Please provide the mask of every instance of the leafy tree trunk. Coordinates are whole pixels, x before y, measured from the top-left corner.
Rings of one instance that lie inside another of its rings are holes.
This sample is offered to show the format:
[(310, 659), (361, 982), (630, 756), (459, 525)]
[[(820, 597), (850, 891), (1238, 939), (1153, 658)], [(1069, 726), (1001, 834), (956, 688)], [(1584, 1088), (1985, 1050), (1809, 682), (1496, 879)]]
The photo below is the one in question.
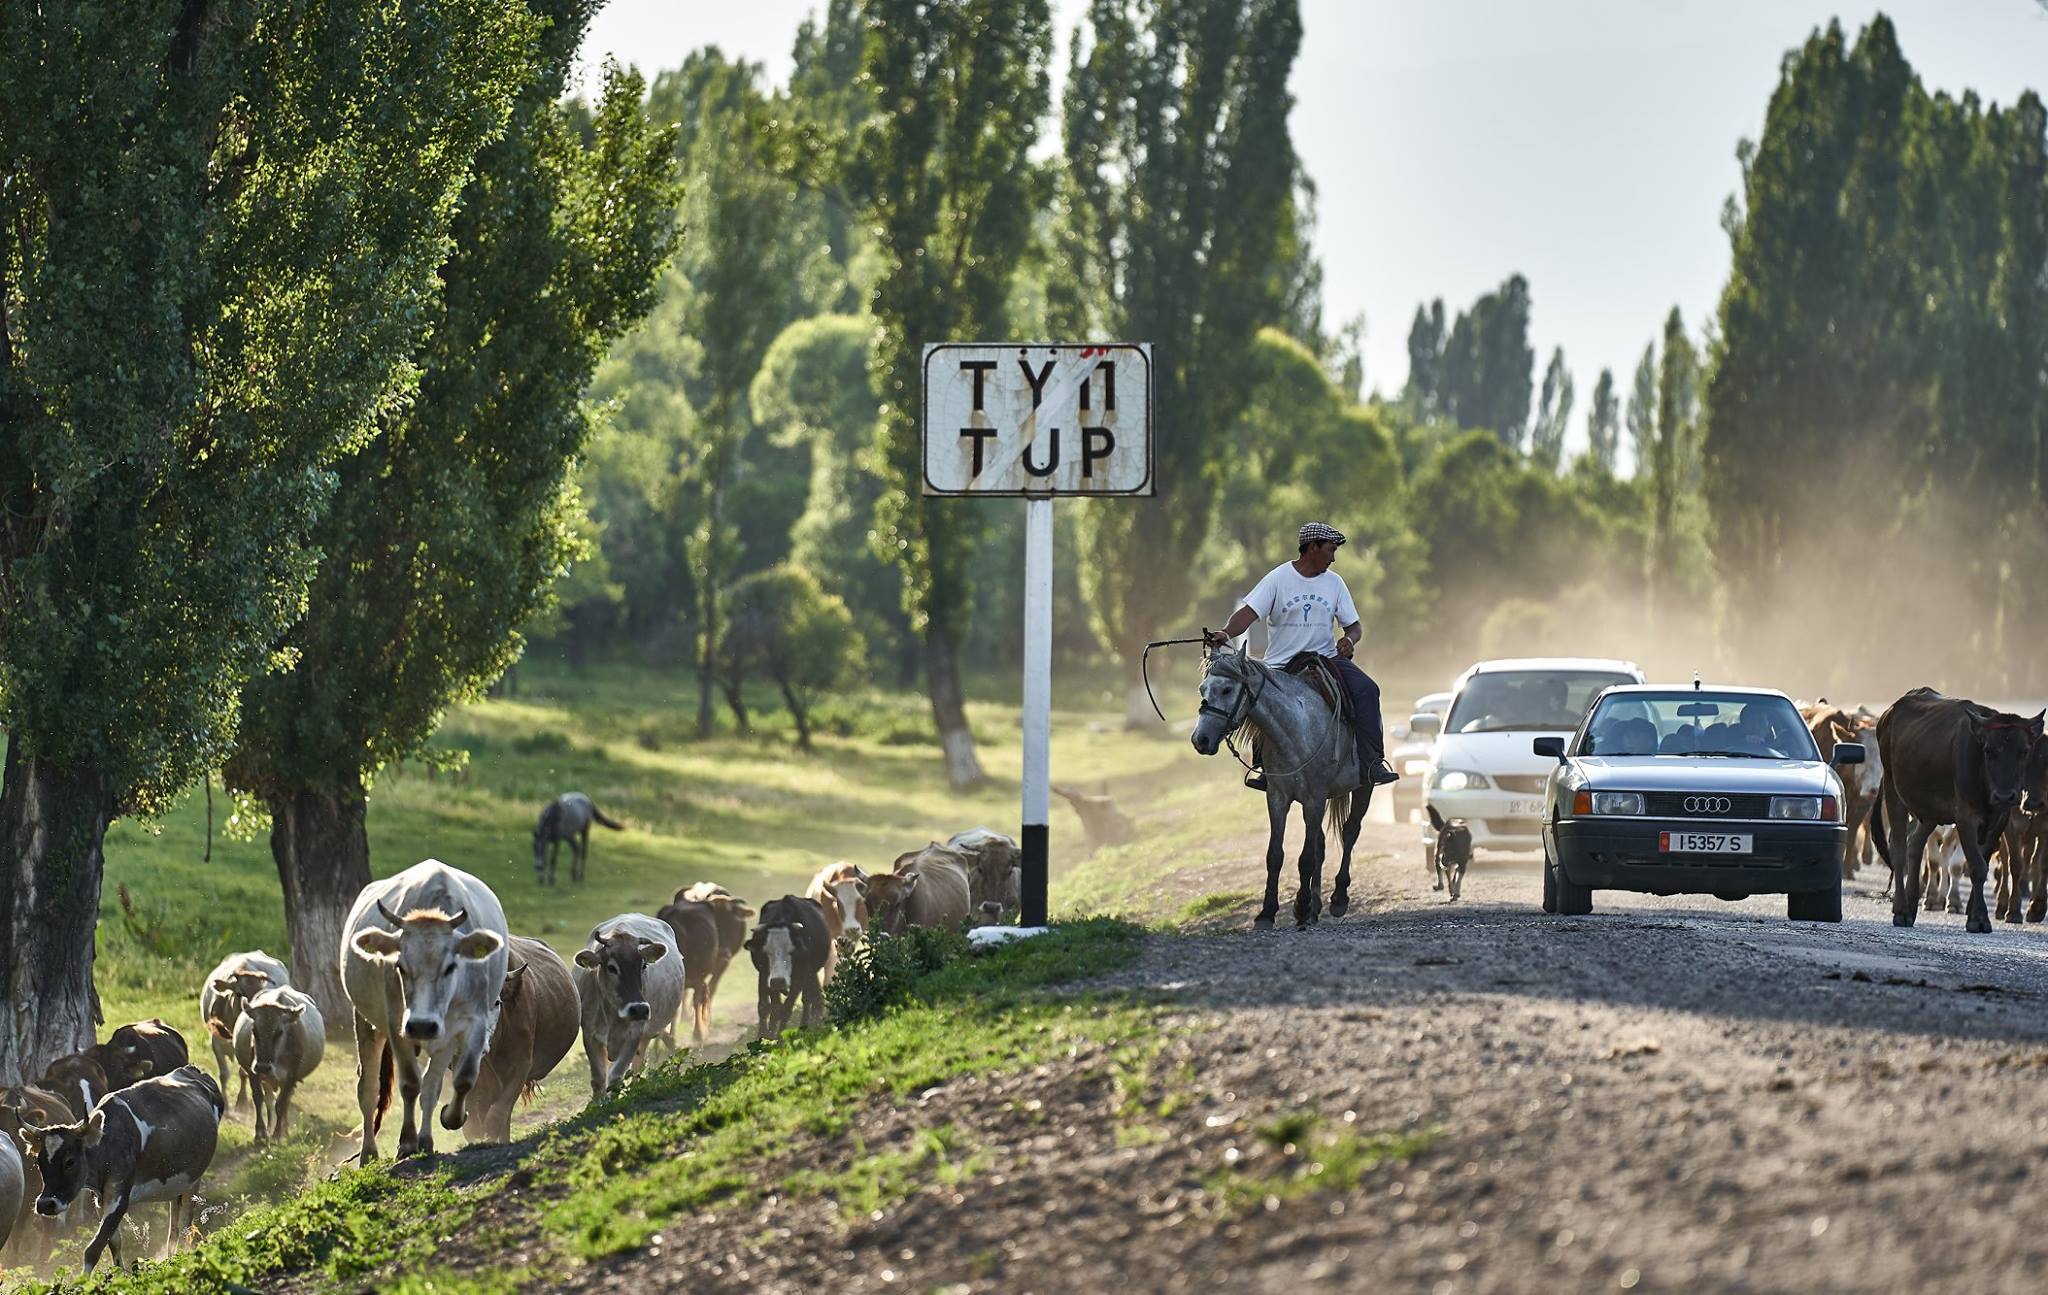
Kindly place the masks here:
[(934, 720), (945, 755), (945, 764), (950, 785), (956, 790), (971, 789), (985, 781), (986, 776), (978, 761), (964, 711), (964, 695), (959, 672), (957, 646), (949, 632), (935, 620), (928, 627), (925, 639), (927, 676)]
[(786, 682), (780, 682), (780, 690), (787, 708), (797, 728), (797, 744), (800, 750), (808, 751), (812, 750), (811, 737), (807, 709), (797, 691)]
[(8, 743), (0, 794), (0, 998), (7, 1006), (6, 1026), (0, 1030), (0, 1084), (15, 1085), (40, 1076), (51, 1060), (95, 1043), (98, 1004), (92, 980), (96, 927), (104, 865), (103, 840), (113, 809), (113, 795), (104, 777), (95, 772), (59, 768), (33, 757), (19, 740)]
[(271, 848), (283, 890), (293, 986), (314, 997), (331, 1034), (345, 1034), (351, 1029), (352, 1011), (340, 979), (339, 956), (345, 920), (359, 892), (371, 879), (366, 828), (366, 798), (359, 776), (350, 774), (328, 787), (300, 786), (281, 791), (265, 800), (272, 816)]
[(729, 678), (721, 681), (720, 687), (729, 709), (733, 715), (738, 731), (743, 734), (751, 734), (750, 716), (745, 705), (742, 681), (737, 678)]

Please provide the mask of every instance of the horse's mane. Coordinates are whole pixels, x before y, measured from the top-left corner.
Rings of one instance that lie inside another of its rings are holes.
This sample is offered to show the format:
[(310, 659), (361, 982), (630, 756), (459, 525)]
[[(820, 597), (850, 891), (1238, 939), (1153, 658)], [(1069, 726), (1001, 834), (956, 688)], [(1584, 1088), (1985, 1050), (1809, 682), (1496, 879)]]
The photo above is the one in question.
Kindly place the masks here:
[[(1262, 672), (1269, 676), (1268, 686), (1284, 677), (1283, 673), (1250, 656), (1248, 652), (1241, 649), (1227, 655), (1220, 654), (1211, 658), (1209, 669), (1213, 670), (1217, 663), (1234, 658), (1242, 663), (1244, 671), (1236, 676), (1240, 687), (1253, 687), (1257, 673)], [(1264, 739), (1263, 731), (1248, 709), (1245, 719), (1225, 737), (1240, 739), (1254, 745)]]

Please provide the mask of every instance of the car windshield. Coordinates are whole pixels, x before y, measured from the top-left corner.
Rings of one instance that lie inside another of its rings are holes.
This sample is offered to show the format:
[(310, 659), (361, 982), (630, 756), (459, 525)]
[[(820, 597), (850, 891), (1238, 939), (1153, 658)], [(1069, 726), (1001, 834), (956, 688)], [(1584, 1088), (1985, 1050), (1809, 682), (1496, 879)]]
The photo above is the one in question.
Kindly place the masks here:
[(1569, 732), (1577, 728), (1593, 698), (1608, 687), (1636, 682), (1628, 676), (1614, 673), (1557, 670), (1495, 671), (1474, 675), (1457, 695), (1444, 730), (1451, 733), (1506, 731)]
[(1629, 692), (1603, 698), (1589, 721), (1578, 754), (1606, 756), (1650, 756), (1819, 760), (1818, 750), (1796, 709), (1783, 697), (1752, 694), (1724, 694), (1676, 689), (1669, 694)]

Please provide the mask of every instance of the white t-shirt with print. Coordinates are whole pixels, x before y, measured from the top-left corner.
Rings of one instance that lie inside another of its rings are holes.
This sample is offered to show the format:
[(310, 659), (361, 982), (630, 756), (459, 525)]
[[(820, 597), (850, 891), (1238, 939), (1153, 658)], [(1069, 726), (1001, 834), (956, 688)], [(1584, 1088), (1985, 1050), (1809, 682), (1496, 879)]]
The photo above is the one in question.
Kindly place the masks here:
[(1283, 664), (1299, 653), (1308, 649), (1329, 657), (1337, 655), (1334, 626), (1348, 626), (1360, 620), (1347, 586), (1332, 568), (1313, 578), (1303, 577), (1289, 561), (1270, 570), (1241, 602), (1266, 622), (1269, 638), (1264, 660), (1275, 665)]

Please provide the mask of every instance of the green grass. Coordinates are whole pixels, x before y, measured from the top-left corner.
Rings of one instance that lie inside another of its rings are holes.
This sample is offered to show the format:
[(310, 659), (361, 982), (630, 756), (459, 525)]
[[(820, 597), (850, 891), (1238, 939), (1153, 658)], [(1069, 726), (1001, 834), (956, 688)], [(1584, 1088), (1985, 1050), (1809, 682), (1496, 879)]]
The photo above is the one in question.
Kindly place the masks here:
[[(574, 1122), (557, 1135), (549, 1180), (568, 1191), (545, 1217), (545, 1229), (577, 1255), (596, 1256), (640, 1246), (675, 1214), (749, 1199), (766, 1185), (757, 1174), (799, 1145), (842, 1137), (869, 1103), (894, 1101), (958, 1077), (1029, 1067), (1064, 1054), (1081, 1041), (1113, 1042), (1139, 1036), (1150, 1027), (1142, 1007), (1049, 997), (1034, 991), (1060, 979), (1097, 973), (1136, 955), (1138, 932), (1119, 923), (1082, 923), (957, 962), (928, 977), (917, 1000), (881, 1015), (807, 1036), (799, 1047), (754, 1047), (717, 1065), (653, 1072), (603, 1113), (593, 1113), (588, 1134)], [(896, 1153), (890, 1173), (932, 1163), (914, 1146)], [(894, 1179), (877, 1178), (869, 1187), (879, 1193)]]
[(1384, 1163), (1409, 1161), (1428, 1150), (1443, 1135), (1441, 1128), (1360, 1132), (1348, 1124), (1327, 1125), (1319, 1116), (1297, 1112), (1256, 1130), (1256, 1135), (1271, 1151), (1257, 1159), (1235, 1158), (1210, 1176), (1206, 1184), (1219, 1214), (1230, 1217), (1251, 1210), (1269, 1199), (1288, 1200), (1319, 1192), (1347, 1192), (1356, 1189), (1365, 1173)]

